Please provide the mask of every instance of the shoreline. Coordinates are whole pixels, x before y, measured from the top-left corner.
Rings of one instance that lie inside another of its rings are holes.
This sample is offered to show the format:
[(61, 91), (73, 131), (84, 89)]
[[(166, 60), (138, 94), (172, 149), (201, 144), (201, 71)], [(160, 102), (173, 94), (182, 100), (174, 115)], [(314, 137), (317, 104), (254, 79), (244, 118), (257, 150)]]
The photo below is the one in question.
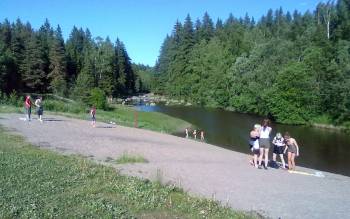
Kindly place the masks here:
[[(145, 95), (149, 98), (154, 102), (158, 104), (161, 103), (169, 102), (169, 104), (163, 104), (170, 107), (172, 106), (197, 107), (199, 107), (213, 109), (219, 109), (224, 110), (229, 112), (233, 112), (243, 114), (251, 115), (256, 116), (263, 117), (265, 117), (261, 115), (248, 112), (242, 112), (232, 109), (234, 108), (229, 107), (223, 108), (219, 107), (201, 106), (188, 102), (187, 102), (182, 99), (178, 100), (179, 99), (174, 99), (161, 95), (155, 95), (151, 93), (151, 97), (147, 94)], [(283, 125), (284, 125), (307, 126), (324, 129), (340, 131), (350, 131), (350, 127), (342, 126), (343, 125), (338, 126), (333, 124), (313, 123), (297, 124), (291, 124), (278, 122), (274, 122)]]

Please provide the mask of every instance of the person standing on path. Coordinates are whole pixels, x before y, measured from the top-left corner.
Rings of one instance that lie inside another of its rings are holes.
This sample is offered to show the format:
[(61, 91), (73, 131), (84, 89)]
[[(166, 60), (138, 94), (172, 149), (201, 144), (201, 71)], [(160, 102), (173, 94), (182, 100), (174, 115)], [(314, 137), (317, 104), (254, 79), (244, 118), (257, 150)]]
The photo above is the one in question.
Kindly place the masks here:
[(261, 168), (262, 162), (263, 156), (264, 158), (264, 166), (265, 170), (267, 170), (268, 162), (268, 156), (270, 145), (270, 134), (272, 130), (272, 129), (270, 126), (270, 120), (266, 119), (264, 119), (262, 126), (260, 129), (259, 133), (260, 133), (259, 145), (260, 149), (259, 164), (259, 168)]
[(43, 112), (42, 99), (41, 95), (40, 97), (36, 99), (34, 103), (37, 108), (38, 119), (41, 123), (43, 122), (42, 118)]
[(260, 152), (259, 149), (259, 135), (260, 137), (259, 131), (261, 126), (259, 124), (255, 124), (253, 129), (250, 133), (250, 140), (249, 142), (250, 148), (253, 154), (251, 163), (253, 164), (255, 168), (258, 168), (258, 156)]
[(32, 103), (31, 100), (31, 96), (29, 95), (27, 95), (25, 101), (24, 106), (25, 104), (26, 114), (26, 119), (27, 121), (31, 121), (31, 107)]
[(285, 165), (284, 156), (283, 158), (284, 151), (285, 141), (281, 134), (282, 133), (277, 133), (272, 142), (274, 146), (273, 153), (273, 159), (274, 165), (276, 165), (278, 169), (278, 167), (276, 161), (276, 157), (278, 154), (280, 158), (282, 163), (282, 168), (285, 169)]
[(189, 131), (187, 127), (185, 130), (185, 137), (188, 138), (189, 138)]
[(295, 156), (299, 156), (299, 147), (295, 139), (293, 137), (292, 139), (290, 135), (287, 131), (284, 136), (286, 142), (286, 146), (287, 146), (284, 151), (284, 154), (287, 150), (288, 154), (288, 169), (294, 171), (295, 169)]
[(197, 135), (197, 131), (198, 130), (194, 129), (193, 134), (194, 139), (196, 140)]
[(205, 140), (204, 135), (204, 130), (201, 130), (200, 133), (201, 141), (204, 141)]
[(94, 127), (95, 129), (96, 125), (96, 116), (95, 118), (96, 112), (96, 107), (94, 106), (93, 105), (90, 111), (91, 119), (91, 123), (92, 127)]

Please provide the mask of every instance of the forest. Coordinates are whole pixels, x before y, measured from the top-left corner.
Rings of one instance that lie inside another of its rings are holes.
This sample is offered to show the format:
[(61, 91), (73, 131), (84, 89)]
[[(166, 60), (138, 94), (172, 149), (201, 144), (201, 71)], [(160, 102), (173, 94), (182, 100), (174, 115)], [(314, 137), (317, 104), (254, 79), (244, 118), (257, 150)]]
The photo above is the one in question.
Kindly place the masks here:
[(292, 124), (323, 123), (350, 126), (350, 0), (338, 0), (337, 2), (319, 3), (313, 12), (284, 12), (282, 8), (275, 10), (271, 9), (257, 21), (247, 14), (243, 17), (237, 18), (230, 14), (226, 20), (218, 19), (214, 22), (206, 12), (201, 19), (193, 21), (189, 14), (183, 23), (176, 21), (171, 33), (165, 37), (155, 67), (132, 63), (124, 44), (119, 38), (113, 43), (109, 38), (93, 37), (88, 29), (73, 27), (68, 39), (64, 40), (60, 26), (53, 28), (47, 19), (38, 30), (34, 30), (29, 22), (25, 23), (18, 19), (12, 23), (6, 19), (0, 23), (0, 90), (3, 95), (33, 93), (51, 93), (85, 102), (96, 93), (105, 97), (120, 97), (149, 91), (176, 99), (180, 99), (198, 106), (222, 108), (238, 112), (251, 113), (269, 117), (278, 122)]
[(313, 12), (284, 12), (282, 8), (275, 10), (269, 9), (266, 14), (256, 21), (247, 14), (243, 17), (237, 18), (230, 14), (226, 20), (218, 19), (215, 23), (206, 12), (202, 19), (192, 20), (189, 14), (182, 23), (176, 20), (172, 33), (165, 37), (155, 69), (154, 77), (151, 88), (155, 92), (175, 98), (182, 99), (197, 105), (222, 108), (240, 112), (251, 113), (267, 116), (279, 122), (291, 124), (322, 123), (330, 123), (340, 125), (349, 124), (350, 118), (350, 0), (340, 0), (336, 2), (319, 3)]
[(86, 103), (93, 92), (108, 97), (115, 97), (124, 95), (128, 95), (144, 90), (141, 80), (137, 73), (142, 68), (137, 65), (133, 64), (122, 41), (118, 39), (113, 44), (108, 36), (106, 39), (99, 37), (93, 38), (88, 28), (84, 30), (81, 28), (73, 27), (69, 37), (66, 41), (63, 38), (61, 29), (59, 25), (55, 28), (51, 27), (48, 19), (38, 30), (34, 30), (29, 22), (24, 24), (19, 18), (12, 24), (7, 19), (0, 24), (0, 91), (5, 95), (13, 94), (38, 93), (40, 94), (51, 93), (61, 96), (68, 96)]

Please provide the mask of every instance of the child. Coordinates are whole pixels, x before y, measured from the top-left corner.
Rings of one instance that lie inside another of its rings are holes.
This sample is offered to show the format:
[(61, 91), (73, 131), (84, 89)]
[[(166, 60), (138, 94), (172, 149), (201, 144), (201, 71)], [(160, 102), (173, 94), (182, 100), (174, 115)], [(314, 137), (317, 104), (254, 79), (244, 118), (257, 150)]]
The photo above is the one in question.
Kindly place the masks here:
[(91, 114), (92, 123), (91, 121), (92, 127), (96, 128), (95, 127), (96, 125), (96, 117), (95, 119), (96, 111), (96, 107), (94, 106), (93, 105), (90, 111), (90, 116)]
[(272, 142), (274, 146), (273, 153), (273, 161), (276, 166), (277, 166), (276, 161), (276, 155), (279, 155), (280, 158), (282, 163), (282, 168), (285, 169), (285, 163), (283, 155), (285, 143), (284, 144), (284, 139), (281, 134), (282, 133), (277, 133)]
[(195, 128), (193, 132), (194, 139), (196, 139), (197, 134), (197, 130)]
[(43, 122), (42, 117), (43, 113), (42, 98), (43, 97), (40, 97), (34, 101), (36, 102), (34, 103), (37, 108), (37, 113), (39, 118), (38, 119), (41, 123)]
[(204, 131), (202, 130), (200, 131), (201, 141), (202, 141), (206, 140), (204, 138)]
[(253, 130), (251, 130), (250, 135), (249, 145), (253, 155), (252, 154), (251, 164), (253, 164), (255, 168), (258, 168), (258, 157), (260, 152), (259, 147), (259, 131), (261, 126), (259, 124), (255, 124)]
[(288, 151), (288, 166), (289, 170), (295, 170), (295, 156), (299, 156), (299, 147), (295, 139), (293, 137), (292, 139), (290, 135), (287, 131), (284, 136), (286, 144), (287, 147), (285, 148), (284, 153), (287, 151)]
[(187, 127), (185, 130), (185, 137), (188, 138), (189, 138), (189, 131)]

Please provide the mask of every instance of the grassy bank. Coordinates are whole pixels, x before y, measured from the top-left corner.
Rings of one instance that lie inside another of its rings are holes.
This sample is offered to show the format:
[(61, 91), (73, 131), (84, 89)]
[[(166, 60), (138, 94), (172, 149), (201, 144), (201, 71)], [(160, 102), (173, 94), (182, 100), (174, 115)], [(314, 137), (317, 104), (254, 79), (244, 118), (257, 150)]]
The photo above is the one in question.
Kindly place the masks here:
[(21, 138), (17, 136), (11, 135), (0, 129), (0, 170), (1, 174), (0, 181), (0, 218), (75, 218), (79, 217), (100, 218), (229, 218), (252, 218), (244, 214), (235, 212), (228, 208), (221, 207), (214, 201), (191, 197), (177, 188), (170, 186), (164, 186), (160, 184), (120, 175), (113, 168), (96, 164), (81, 157), (60, 155), (54, 152), (32, 146)]
[[(114, 105), (109, 107), (109, 110), (98, 110), (96, 115), (97, 121), (100, 121), (108, 123), (113, 122), (119, 125), (133, 127), (135, 120), (135, 114), (137, 117), (137, 126), (140, 128), (167, 133), (173, 133), (183, 129), (191, 125), (185, 121), (157, 112), (138, 112), (131, 107), (120, 105)], [(77, 102), (66, 99), (44, 99), (44, 118), (46, 113), (62, 115), (69, 117), (87, 120), (90, 119), (89, 108)], [(14, 105), (6, 103), (0, 104), (0, 113), (24, 113), (23, 103), (17, 100), (18, 104)], [(33, 110), (33, 114), (35, 114), (35, 110)]]

